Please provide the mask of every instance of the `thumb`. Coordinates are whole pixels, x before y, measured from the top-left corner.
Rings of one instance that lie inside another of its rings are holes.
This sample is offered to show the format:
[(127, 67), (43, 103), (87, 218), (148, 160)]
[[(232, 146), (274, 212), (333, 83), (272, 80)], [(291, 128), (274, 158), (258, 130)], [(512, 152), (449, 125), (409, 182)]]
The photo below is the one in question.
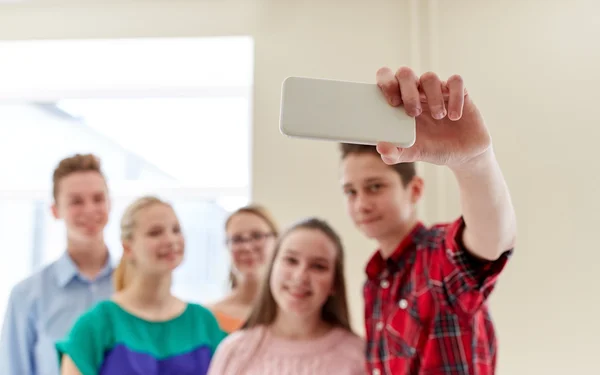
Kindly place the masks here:
[(380, 155), (383, 162), (389, 165), (391, 165), (409, 161), (410, 155), (410, 149), (403, 148), (399, 148), (390, 143), (384, 142), (379, 142), (376, 147)]

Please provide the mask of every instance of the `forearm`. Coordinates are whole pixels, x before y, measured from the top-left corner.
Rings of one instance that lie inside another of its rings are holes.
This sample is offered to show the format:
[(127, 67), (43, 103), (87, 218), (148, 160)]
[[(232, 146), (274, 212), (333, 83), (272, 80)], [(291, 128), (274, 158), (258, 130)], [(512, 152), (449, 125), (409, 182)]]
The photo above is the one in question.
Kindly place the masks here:
[(462, 213), (466, 226), (462, 239), (466, 248), (477, 257), (490, 260), (495, 260), (505, 251), (513, 248), (516, 240), (516, 217), (508, 188), (496, 159), (492, 147), (475, 159), (463, 165), (451, 168), (457, 180), (460, 192)]

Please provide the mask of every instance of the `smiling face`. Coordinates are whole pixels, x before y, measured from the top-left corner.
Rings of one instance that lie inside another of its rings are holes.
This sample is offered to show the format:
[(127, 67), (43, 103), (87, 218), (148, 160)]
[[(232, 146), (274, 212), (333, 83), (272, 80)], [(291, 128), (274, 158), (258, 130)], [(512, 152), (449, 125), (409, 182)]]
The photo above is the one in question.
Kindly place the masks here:
[(405, 187), (398, 172), (383, 162), (377, 155), (370, 153), (350, 153), (342, 160), (342, 183), (346, 201), (347, 212), (357, 227), (368, 237), (381, 242), (402, 230), (413, 221), (416, 216), (415, 206), (421, 195), (422, 187), (422, 180), (415, 176)]
[(110, 205), (106, 183), (103, 176), (99, 173), (94, 171), (74, 172), (63, 177), (57, 182), (55, 202), (52, 207), (52, 212), (55, 218), (64, 220), (69, 240), (80, 242), (98, 241), (102, 239), (104, 229), (108, 221)]
[(320, 315), (323, 307), (328, 298), (333, 294), (335, 282), (336, 259), (338, 251), (334, 242), (320, 230), (314, 229), (299, 228), (294, 230), (283, 239), (278, 252), (274, 261), (270, 281), (271, 292), (280, 312), (300, 316)]
[(226, 231), (228, 242), (232, 257), (234, 273), (243, 278), (255, 278), (261, 276), (272, 254), (275, 238), (275, 234), (269, 224), (262, 218), (254, 214), (247, 212), (241, 212), (232, 216), (227, 223)]
[(183, 259), (185, 243), (178, 219), (173, 209), (168, 205), (161, 203), (154, 203), (140, 209), (133, 214), (131, 235), (123, 242), (124, 255), (135, 267), (136, 273), (141, 272), (158, 276), (169, 274), (180, 265)]

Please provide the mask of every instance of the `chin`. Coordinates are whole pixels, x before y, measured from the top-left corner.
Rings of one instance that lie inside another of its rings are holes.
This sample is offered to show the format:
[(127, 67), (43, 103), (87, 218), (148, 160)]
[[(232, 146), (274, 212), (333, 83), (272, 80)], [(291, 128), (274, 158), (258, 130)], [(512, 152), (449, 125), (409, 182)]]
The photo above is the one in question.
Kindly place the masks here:
[(256, 277), (259, 273), (259, 267), (258, 267), (254, 265), (242, 265), (235, 268), (239, 271), (239, 273), (249, 278)]
[(103, 228), (99, 228), (94, 230), (82, 229), (78, 229), (76, 236), (82, 241), (95, 241), (103, 238)]
[(284, 312), (288, 314), (292, 314), (297, 316), (301, 316), (308, 315), (310, 312), (310, 306), (296, 304), (291, 301), (287, 302), (285, 302), (281, 307), (282, 312)]
[(385, 232), (387, 232), (384, 228), (378, 227), (375, 226), (371, 224), (366, 224), (368, 225), (359, 225), (359, 229), (363, 234), (364, 235), (370, 239), (375, 239), (375, 240), (382, 237)]

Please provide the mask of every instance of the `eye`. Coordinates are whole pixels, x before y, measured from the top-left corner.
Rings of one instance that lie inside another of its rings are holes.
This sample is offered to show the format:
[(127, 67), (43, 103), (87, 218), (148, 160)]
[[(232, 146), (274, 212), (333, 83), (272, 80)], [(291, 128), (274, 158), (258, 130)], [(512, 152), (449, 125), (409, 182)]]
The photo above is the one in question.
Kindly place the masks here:
[(245, 239), (240, 236), (233, 236), (228, 240), (231, 245), (239, 245), (243, 243)]
[(156, 237), (154, 236), (158, 236), (163, 232), (162, 228), (153, 228), (148, 232), (149, 236)]
[(313, 268), (319, 271), (325, 271), (329, 269), (329, 266), (326, 264), (321, 263), (317, 263), (312, 265)]
[(289, 256), (284, 258), (284, 261), (288, 264), (294, 265), (298, 263), (297, 259)]
[(354, 196), (356, 194), (356, 190), (354, 189), (345, 189), (344, 192), (345, 195), (348, 196)]
[(83, 200), (80, 198), (74, 198), (72, 199), (71, 199), (69, 203), (71, 204), (69, 205), (77, 205), (83, 203)]
[(259, 241), (265, 238), (266, 236), (266, 234), (259, 232), (255, 232), (250, 235), (251, 239), (255, 241)]
[(378, 192), (383, 186), (383, 185), (379, 183), (375, 183), (368, 186), (368, 190), (371, 192)]

